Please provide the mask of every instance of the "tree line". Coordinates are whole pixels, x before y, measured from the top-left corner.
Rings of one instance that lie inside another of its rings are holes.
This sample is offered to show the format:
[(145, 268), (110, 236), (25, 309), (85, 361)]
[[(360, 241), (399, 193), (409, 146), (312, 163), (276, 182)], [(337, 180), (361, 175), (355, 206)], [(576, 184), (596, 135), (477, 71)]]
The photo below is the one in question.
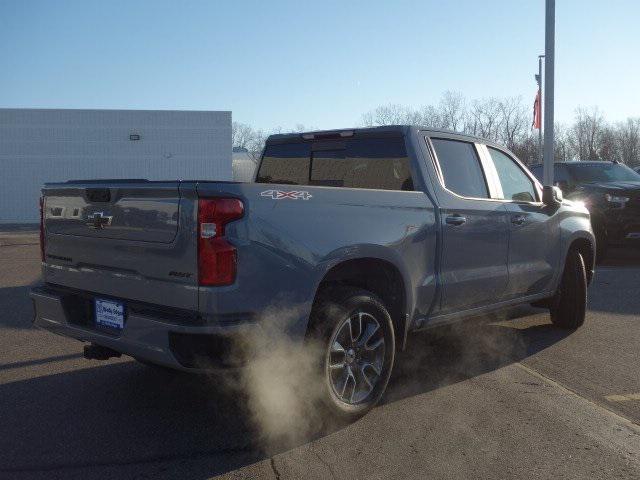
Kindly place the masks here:
[[(539, 163), (540, 159), (537, 130), (532, 129), (533, 105), (525, 105), (521, 97), (493, 97), (470, 100), (457, 92), (446, 91), (437, 103), (416, 108), (397, 104), (383, 105), (363, 114), (361, 118), (361, 126), (376, 126), (398, 124), (411, 124), (434, 128), (452, 130), (486, 138), (506, 146), (527, 164)], [(572, 123), (555, 123), (554, 154), (556, 161), (582, 160), (615, 160), (631, 166), (640, 165), (640, 117), (631, 117), (619, 122), (608, 122), (598, 107), (577, 107)], [(267, 136), (262, 130), (256, 130), (245, 124), (234, 122), (232, 130), (233, 146), (247, 149), (255, 158), (259, 157)], [(297, 125), (293, 131), (305, 131), (304, 125)]]

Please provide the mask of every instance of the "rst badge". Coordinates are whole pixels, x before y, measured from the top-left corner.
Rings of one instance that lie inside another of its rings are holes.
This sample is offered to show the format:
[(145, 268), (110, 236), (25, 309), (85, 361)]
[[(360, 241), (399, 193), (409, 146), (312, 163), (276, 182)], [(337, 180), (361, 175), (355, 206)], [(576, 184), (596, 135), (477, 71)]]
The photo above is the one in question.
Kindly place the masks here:
[(309, 192), (305, 191), (288, 191), (272, 190), (268, 190), (260, 193), (261, 196), (265, 197), (269, 197), (275, 200), (288, 199), (296, 200), (298, 199), (307, 200), (313, 197)]

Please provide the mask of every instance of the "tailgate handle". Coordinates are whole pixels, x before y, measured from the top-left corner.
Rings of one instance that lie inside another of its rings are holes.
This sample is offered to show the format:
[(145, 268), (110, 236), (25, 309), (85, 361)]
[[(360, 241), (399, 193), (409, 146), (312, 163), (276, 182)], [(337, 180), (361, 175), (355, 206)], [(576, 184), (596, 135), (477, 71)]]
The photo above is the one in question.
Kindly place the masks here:
[(111, 198), (111, 194), (110, 189), (106, 188), (93, 188), (91, 189), (87, 189), (86, 192), (87, 199), (91, 202), (97, 203), (101, 203), (110, 202)]
[(457, 226), (463, 225), (466, 221), (465, 217), (458, 214), (455, 214), (448, 216), (445, 218), (445, 222), (450, 225)]

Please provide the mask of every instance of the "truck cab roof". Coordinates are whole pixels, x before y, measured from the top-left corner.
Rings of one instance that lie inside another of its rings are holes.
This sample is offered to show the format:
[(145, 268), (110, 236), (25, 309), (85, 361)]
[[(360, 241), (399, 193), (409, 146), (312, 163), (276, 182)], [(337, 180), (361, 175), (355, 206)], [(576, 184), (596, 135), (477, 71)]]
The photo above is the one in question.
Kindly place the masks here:
[(392, 125), (375, 127), (353, 128), (349, 128), (330, 130), (321, 130), (270, 135), (267, 139), (266, 144), (289, 143), (302, 140), (324, 140), (355, 137), (363, 138), (370, 137), (397, 137), (405, 135), (412, 130), (432, 134), (441, 134), (463, 138), (469, 141), (479, 142), (487, 144), (494, 145), (493, 141), (476, 136), (461, 132), (444, 129), (440, 129), (416, 125), (405, 124), (401, 125)]

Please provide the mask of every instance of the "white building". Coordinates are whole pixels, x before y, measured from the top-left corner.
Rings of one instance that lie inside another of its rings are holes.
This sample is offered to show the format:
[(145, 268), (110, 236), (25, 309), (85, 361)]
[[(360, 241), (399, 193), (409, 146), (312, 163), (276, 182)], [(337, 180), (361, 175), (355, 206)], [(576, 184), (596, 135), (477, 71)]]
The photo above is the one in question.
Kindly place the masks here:
[(75, 179), (124, 178), (145, 178), (151, 180), (198, 179), (217, 180), (232, 180), (231, 111), (165, 111), (22, 109), (0, 109), (0, 223), (30, 223), (38, 221), (38, 200), (42, 183)]

